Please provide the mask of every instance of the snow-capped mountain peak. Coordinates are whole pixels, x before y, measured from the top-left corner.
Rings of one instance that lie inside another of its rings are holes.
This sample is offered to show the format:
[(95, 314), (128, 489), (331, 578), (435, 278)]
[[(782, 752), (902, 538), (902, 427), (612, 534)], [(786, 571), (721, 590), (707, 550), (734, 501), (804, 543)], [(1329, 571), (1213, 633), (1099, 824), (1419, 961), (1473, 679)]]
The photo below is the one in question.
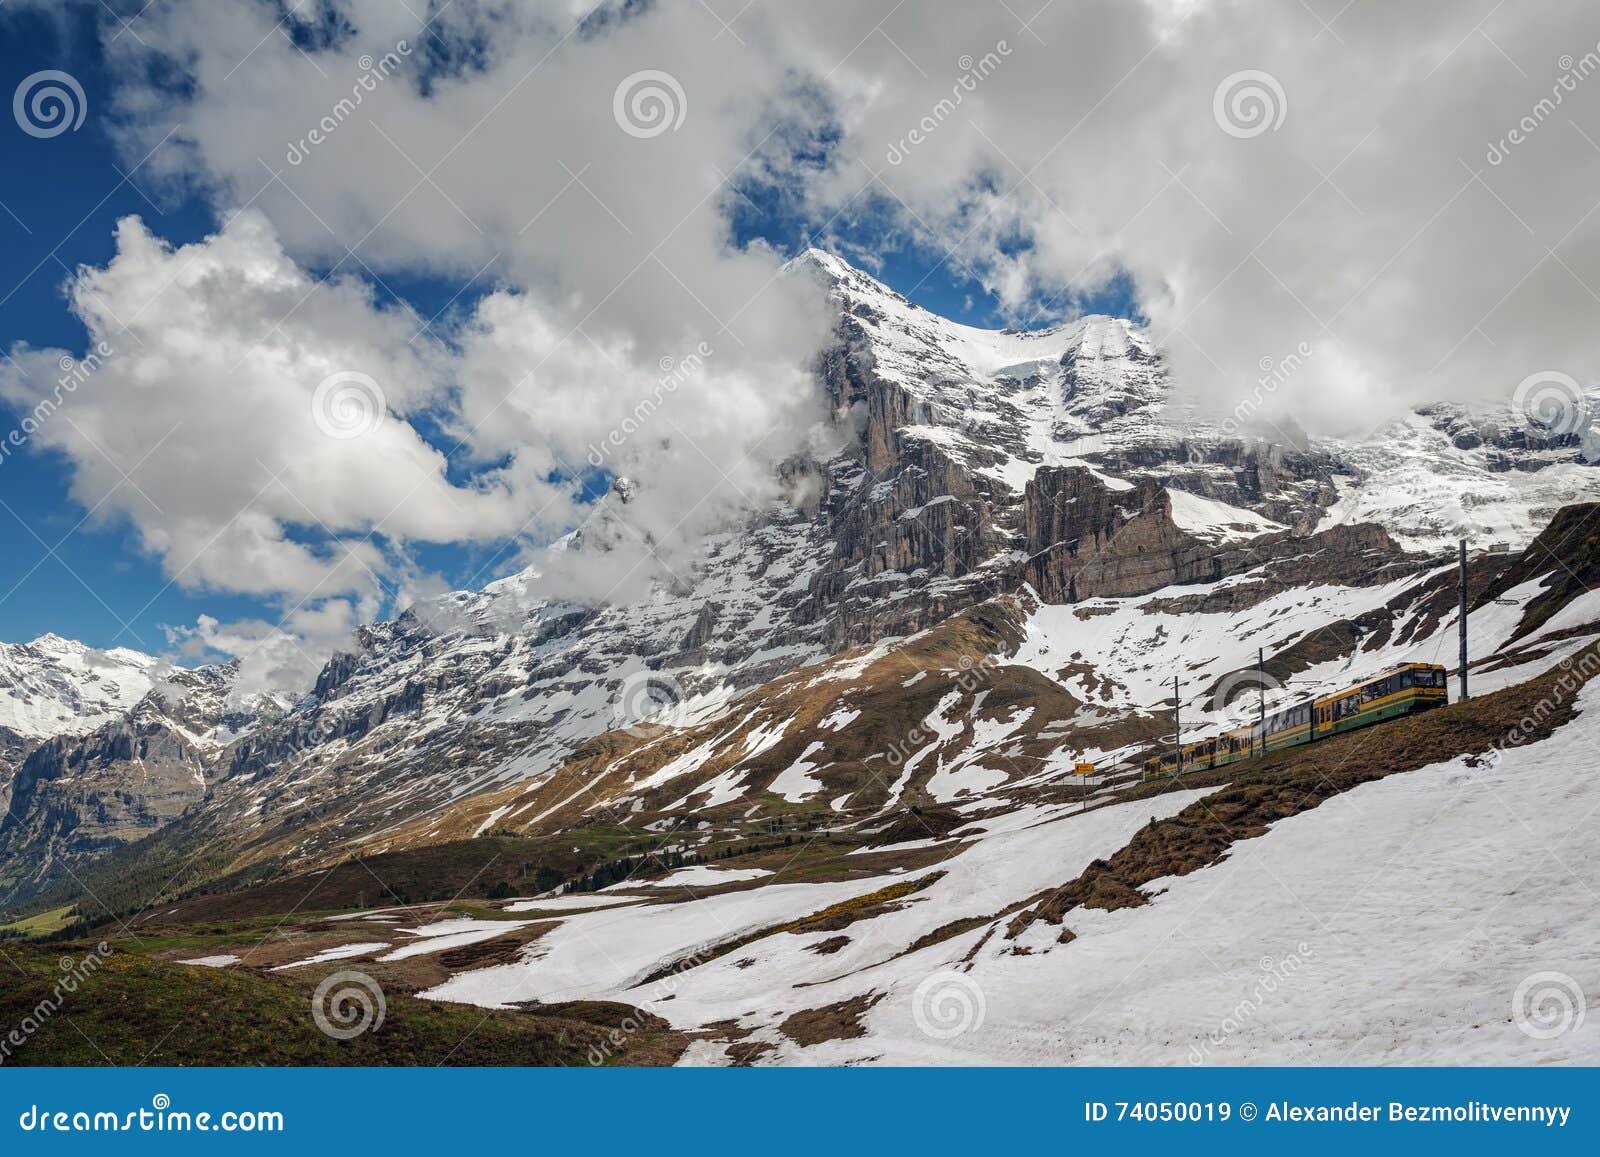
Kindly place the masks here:
[(160, 677), (164, 664), (154, 657), (124, 648), (100, 650), (48, 632), (29, 643), (12, 644), (0, 643), (0, 726), (28, 739), (42, 739), (61, 734), (83, 734), (124, 713), (150, 691)]

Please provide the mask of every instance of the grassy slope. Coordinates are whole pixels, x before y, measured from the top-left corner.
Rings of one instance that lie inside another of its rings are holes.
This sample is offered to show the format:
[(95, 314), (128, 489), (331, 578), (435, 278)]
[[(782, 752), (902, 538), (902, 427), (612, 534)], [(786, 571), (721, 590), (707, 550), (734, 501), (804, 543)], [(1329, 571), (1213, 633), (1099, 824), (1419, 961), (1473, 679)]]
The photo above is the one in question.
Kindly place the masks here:
[(68, 905), (47, 910), (4, 924), (0, 924), (0, 937), (12, 936), (26, 938), (37, 937), (52, 934), (69, 926), (75, 918), (74, 906)]
[[(489, 1011), (389, 995), (382, 1025), (349, 1041), (334, 1040), (318, 1029), (310, 1011), (314, 978), (279, 979), (246, 972), (175, 965), (116, 951), (50, 1014), (6, 1063), (30, 1065), (585, 1065), (592, 1055), (605, 1055), (613, 1033), (628, 1024), (643, 1025), (609, 1050), (609, 1064), (668, 1064), (682, 1052), (683, 1040), (660, 1019), (617, 1004), (593, 1002), (543, 1006), (536, 1012)], [(61, 977), (60, 958), (82, 959), (89, 946), (58, 946), (49, 952), (12, 945), (1, 950), (0, 1025), (19, 1026), (51, 995)]]
[(267, 877), (259, 868), (226, 876), (182, 892), (172, 886), (184, 874), (141, 871), (120, 882), (108, 878), (116, 867), (109, 863), (81, 874), (89, 891), (76, 896), (80, 923), (69, 935), (82, 935), (112, 919), (132, 922), (138, 913), (162, 922), (237, 920), (267, 913), (343, 910), (484, 897), (499, 883), (522, 895), (548, 889), (613, 857), (649, 851), (668, 837), (659, 834), (596, 826), (536, 839), (488, 836), (351, 859), (320, 872)]

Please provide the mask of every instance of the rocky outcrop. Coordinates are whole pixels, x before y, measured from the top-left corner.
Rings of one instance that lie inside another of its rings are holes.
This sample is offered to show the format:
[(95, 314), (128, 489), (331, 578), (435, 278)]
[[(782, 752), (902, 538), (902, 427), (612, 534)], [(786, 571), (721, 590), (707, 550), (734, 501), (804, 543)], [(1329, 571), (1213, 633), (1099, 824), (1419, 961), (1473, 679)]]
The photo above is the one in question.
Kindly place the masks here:
[(1600, 503), (1590, 503), (1564, 508), (1516, 561), (1504, 570), (1475, 600), (1476, 607), (1501, 598), (1520, 585), (1543, 579), (1540, 594), (1528, 603), (1526, 613), (1511, 635), (1512, 640), (1523, 638), (1548, 622), (1560, 609), (1600, 586)]
[(1417, 412), (1450, 438), (1453, 445), (1462, 450), (1486, 449), (1486, 466), (1493, 471), (1539, 469), (1537, 456), (1552, 452), (1569, 456), (1583, 447), (1584, 440), (1581, 426), (1560, 412), (1553, 414), (1555, 424), (1543, 424), (1503, 407), (1474, 406), (1457, 403), (1438, 403), (1420, 408)]
[[(1303, 538), (1290, 531), (1268, 533), (1234, 545), (1209, 544), (1187, 533), (1174, 522), (1169, 492), (1148, 479), (1132, 488), (1114, 489), (1087, 467), (1042, 468), (1028, 486), (1024, 530), (1028, 556), (1024, 571), (1027, 581), (1045, 603), (1073, 603), (1087, 598), (1130, 598), (1179, 584), (1208, 583), (1258, 568), (1273, 572), (1281, 559), (1296, 558), (1302, 563), (1294, 581), (1304, 582), (1308, 560), (1318, 560), (1329, 581), (1352, 581), (1359, 575), (1381, 573), (1390, 565), (1413, 570), (1398, 547), (1378, 526), (1338, 527), (1325, 536)], [(1273, 581), (1252, 584), (1250, 597), (1259, 599), (1282, 588)]]
[(8, 728), (0, 727), (0, 817), (9, 810), (13, 778), (25, 758), (37, 744), (36, 740), (23, 736)]
[(85, 736), (58, 736), (37, 746), (21, 764), (12, 783), (10, 803), (0, 826), (0, 877), (11, 888), (40, 880), (151, 834), (206, 797), (217, 753), (231, 737), (281, 710), (272, 700), (257, 700), (247, 705), (229, 699), (236, 668), (224, 666), (179, 672), (143, 698), (125, 717), (104, 725)]

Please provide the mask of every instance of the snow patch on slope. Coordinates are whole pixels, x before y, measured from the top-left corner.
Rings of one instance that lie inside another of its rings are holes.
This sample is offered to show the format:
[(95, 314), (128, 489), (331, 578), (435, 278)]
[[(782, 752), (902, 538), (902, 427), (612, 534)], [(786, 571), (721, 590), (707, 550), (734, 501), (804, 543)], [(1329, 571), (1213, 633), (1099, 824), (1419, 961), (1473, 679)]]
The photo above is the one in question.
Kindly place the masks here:
[(1174, 488), (1167, 491), (1170, 500), (1172, 519), (1179, 529), (1200, 540), (1219, 545), (1245, 541), (1271, 532), (1287, 530), (1284, 526), (1254, 512)]

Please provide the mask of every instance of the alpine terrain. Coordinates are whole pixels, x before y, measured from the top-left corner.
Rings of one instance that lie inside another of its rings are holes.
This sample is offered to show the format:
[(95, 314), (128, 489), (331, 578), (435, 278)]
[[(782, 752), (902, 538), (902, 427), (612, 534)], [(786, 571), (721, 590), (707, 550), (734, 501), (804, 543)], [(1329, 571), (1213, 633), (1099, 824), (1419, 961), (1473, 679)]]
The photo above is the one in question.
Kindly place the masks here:
[[(0, 650), (0, 899), (10, 932), (109, 943), (126, 962), (94, 979), (107, 1003), (137, 984), (273, 1009), (332, 973), (354, 971), (385, 995), (395, 1016), (341, 1053), (304, 1019), (208, 1054), (180, 1036), (142, 1057), (166, 1022), (113, 1046), (112, 1060), (769, 1064), (1600, 1063), (1600, 1019), (1554, 1038), (1526, 1031), (1527, 978), (1600, 976), (1600, 781), (1600, 593), (1600, 439), (1534, 423), (1512, 407), (1434, 403), (1363, 437), (1329, 441), (1256, 421), (1262, 403), (1313, 351), (1286, 351), (1223, 417), (1185, 405), (1152, 336), (1131, 320), (1094, 316), (1036, 332), (975, 330), (932, 315), (833, 255), (811, 249), (786, 274), (818, 280), (838, 309), (834, 341), (815, 363), (835, 448), (781, 467), (782, 499), (707, 540), (700, 561), (631, 605), (550, 600), (535, 568), (365, 626), (298, 701), (241, 692), (233, 665), (183, 669), (131, 651), (99, 652), (49, 636)], [(1146, 759), (1416, 662), (1449, 672), (1448, 706), (1216, 768), (1147, 779)], [(560, 551), (604, 551), (649, 477), (621, 478)], [(32, 1045), (40, 1059), (96, 1060), (59, 1024)], [(1459, 697), (1460, 540), (1465, 538), (1469, 699)]]

